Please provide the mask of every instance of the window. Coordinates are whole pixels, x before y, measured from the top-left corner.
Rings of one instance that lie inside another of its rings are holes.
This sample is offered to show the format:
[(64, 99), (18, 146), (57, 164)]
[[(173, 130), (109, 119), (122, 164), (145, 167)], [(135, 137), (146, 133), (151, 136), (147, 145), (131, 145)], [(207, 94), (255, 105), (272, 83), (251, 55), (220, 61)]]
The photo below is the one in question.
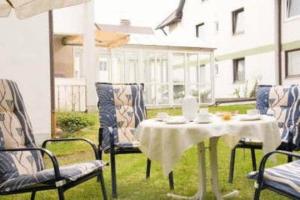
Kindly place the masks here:
[(99, 63), (99, 70), (102, 71), (107, 71), (107, 62), (103, 60), (100, 60)]
[(298, 49), (296, 50), (287, 51), (286, 53), (286, 64), (287, 76), (300, 76), (300, 49)]
[(218, 33), (219, 29), (219, 22), (217, 21), (214, 22), (215, 28), (215, 33)]
[(237, 59), (233, 60), (233, 78), (234, 83), (240, 82), (244, 82), (245, 80), (245, 59), (243, 58), (239, 58), (241, 59)]
[(215, 74), (218, 75), (219, 75), (219, 65), (217, 64), (215, 64)]
[(196, 27), (196, 37), (202, 38), (203, 39), (205, 35), (205, 31), (204, 28), (205, 23), (199, 23), (201, 24), (197, 24)]
[(240, 34), (244, 33), (244, 8), (242, 8), (237, 10), (236, 10), (232, 12), (232, 30), (234, 35), (236, 34)]
[(300, 1), (298, 0), (287, 0), (287, 6), (286, 4), (287, 11), (286, 9), (287, 15), (288, 18), (300, 15)]

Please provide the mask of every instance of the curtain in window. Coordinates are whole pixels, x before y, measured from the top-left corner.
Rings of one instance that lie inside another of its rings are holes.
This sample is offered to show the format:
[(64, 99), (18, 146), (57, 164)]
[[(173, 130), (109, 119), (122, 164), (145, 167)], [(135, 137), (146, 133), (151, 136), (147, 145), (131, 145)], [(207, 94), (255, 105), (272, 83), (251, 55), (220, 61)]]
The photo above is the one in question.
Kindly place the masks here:
[(300, 15), (300, 1), (298, 0), (287, 0), (287, 15), (288, 17), (292, 17), (295, 16)]

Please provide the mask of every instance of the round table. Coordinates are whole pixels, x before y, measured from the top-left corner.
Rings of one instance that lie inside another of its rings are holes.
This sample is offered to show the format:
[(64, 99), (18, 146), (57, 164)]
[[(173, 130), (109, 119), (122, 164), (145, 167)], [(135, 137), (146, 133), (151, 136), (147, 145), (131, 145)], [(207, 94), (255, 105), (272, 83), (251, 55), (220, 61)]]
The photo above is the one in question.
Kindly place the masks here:
[(281, 141), (279, 129), (275, 118), (268, 116), (261, 116), (261, 120), (245, 121), (240, 120), (240, 114), (227, 121), (222, 120), (220, 117), (214, 116), (212, 118), (211, 123), (203, 124), (192, 122), (181, 124), (169, 124), (153, 119), (145, 120), (139, 124), (136, 133), (140, 142), (140, 149), (147, 157), (160, 163), (163, 169), (164, 174), (167, 175), (171, 172), (174, 166), (183, 154), (183, 152), (194, 145), (198, 145), (199, 173), (199, 189), (196, 195), (187, 199), (202, 199), (206, 189), (205, 149), (204, 142), (205, 140), (209, 140), (209, 151), (211, 167), (212, 181), (212, 188), (217, 199), (222, 199), (218, 184), (217, 144), (220, 137), (231, 149), (237, 144), (240, 139), (245, 138), (263, 142), (263, 151), (266, 153), (274, 150), (280, 145)]

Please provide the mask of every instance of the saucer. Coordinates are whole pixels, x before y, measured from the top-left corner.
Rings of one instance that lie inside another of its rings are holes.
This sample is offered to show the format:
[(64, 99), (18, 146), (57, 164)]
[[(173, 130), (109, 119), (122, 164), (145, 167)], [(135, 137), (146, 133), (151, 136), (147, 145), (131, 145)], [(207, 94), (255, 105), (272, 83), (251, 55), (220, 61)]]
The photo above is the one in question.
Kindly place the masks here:
[(252, 121), (261, 120), (261, 116), (259, 115), (241, 115), (240, 117), (239, 115), (239, 120), (242, 121)]

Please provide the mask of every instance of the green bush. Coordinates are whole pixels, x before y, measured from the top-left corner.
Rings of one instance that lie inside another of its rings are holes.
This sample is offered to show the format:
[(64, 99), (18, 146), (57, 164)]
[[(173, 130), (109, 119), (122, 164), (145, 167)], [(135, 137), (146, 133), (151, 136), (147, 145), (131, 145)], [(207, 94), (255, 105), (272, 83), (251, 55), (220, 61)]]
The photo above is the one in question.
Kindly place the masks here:
[(73, 112), (70, 112), (66, 113), (58, 113), (57, 116), (57, 126), (63, 130), (65, 132), (72, 133), (80, 130), (86, 127), (95, 125), (95, 119), (88, 114), (84, 113)]

